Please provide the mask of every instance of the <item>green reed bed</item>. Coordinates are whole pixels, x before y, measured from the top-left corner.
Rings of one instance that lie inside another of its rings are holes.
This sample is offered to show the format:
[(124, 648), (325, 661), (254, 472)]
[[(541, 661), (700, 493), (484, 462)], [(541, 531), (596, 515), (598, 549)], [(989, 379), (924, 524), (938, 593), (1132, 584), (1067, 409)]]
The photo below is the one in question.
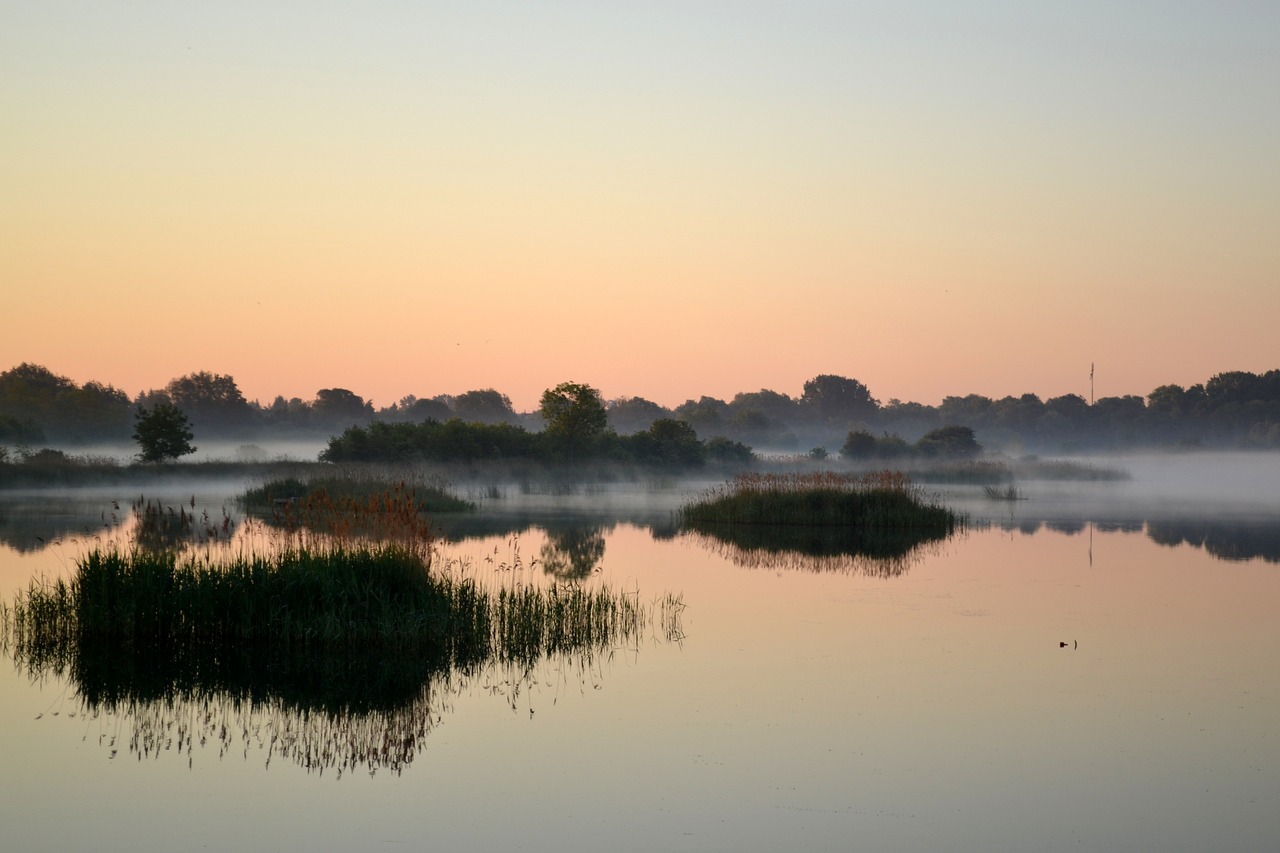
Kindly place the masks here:
[(390, 648), (441, 644), (449, 637), (478, 630), (469, 619), (475, 585), (429, 574), (420, 556), (402, 545), (287, 550), (271, 554), (221, 557), (177, 554), (173, 552), (94, 550), (82, 559), (70, 584), (76, 631), (118, 646), (192, 642), (221, 643), (246, 642), (291, 645), (373, 645)]
[(211, 556), (168, 552), (95, 550), (80, 559), (71, 581), (36, 581), (3, 611), (6, 645), (29, 665), (47, 664), (57, 668), (85, 648), (104, 647), (125, 655), (187, 649), (198, 655), (209, 649), (247, 648), (305, 653), (359, 649), (421, 654), (463, 666), (488, 659), (523, 660), (545, 654), (601, 650), (619, 642), (637, 640), (651, 613), (630, 595), (603, 588), (591, 590), (574, 586), (487, 589), (457, 572), (431, 571), (421, 551), (397, 543), (286, 550), (265, 555)]
[(710, 489), (680, 509), (681, 520), (687, 526), (702, 530), (718, 525), (831, 526), (867, 531), (884, 530), (911, 530), (950, 536), (962, 520), (949, 509), (926, 499), (921, 490), (900, 472), (881, 471), (867, 474), (814, 473), (741, 475), (724, 485)]

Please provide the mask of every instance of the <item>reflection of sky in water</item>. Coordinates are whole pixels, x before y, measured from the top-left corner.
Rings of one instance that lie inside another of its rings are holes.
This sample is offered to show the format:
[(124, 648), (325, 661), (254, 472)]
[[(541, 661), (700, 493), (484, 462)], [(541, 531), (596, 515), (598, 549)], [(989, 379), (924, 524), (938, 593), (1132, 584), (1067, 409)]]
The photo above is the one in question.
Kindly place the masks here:
[[(59, 680), (33, 686), (17, 673), (0, 674), (0, 722), (7, 734), (5, 801), (12, 815), (6, 835), (16, 849), (82, 847), (104, 837), (129, 838), (132, 849), (169, 849), (177, 835), (192, 846), (351, 848), (377, 838), (475, 848), (538, 846), (531, 839), (554, 839), (557, 849), (716, 849), (1162, 849), (1267, 849), (1280, 829), (1273, 803), (1280, 797), (1280, 680), (1273, 604), (1280, 599), (1280, 572), (1266, 559), (1222, 561), (1206, 548), (1242, 520), (1239, 513), (1171, 528), (1168, 515), (1038, 513), (1033, 499), (1013, 508), (1011, 523), (977, 527), (922, 554), (907, 571), (890, 576), (741, 566), (689, 540), (653, 537), (661, 511), (640, 522), (572, 524), (570, 511), (538, 528), (516, 518), (494, 535), (458, 536), (449, 548), (493, 574), (512, 573), (514, 547), (526, 582), (550, 579), (531, 559), (571, 529), (594, 530), (604, 543), (595, 578), (655, 596), (669, 590), (684, 595), (684, 641), (676, 645), (650, 641), (596, 662), (588, 679), (540, 672), (512, 701), (493, 680), (474, 679), (448, 696), (447, 711), (403, 776), (350, 774), (338, 785), (304, 776), (290, 761), (264, 768), (253, 751), (176, 757), (122, 763), (96, 745), (100, 732), (125, 733), (118, 719), (69, 717), (75, 706)], [(10, 591), (36, 571), (60, 572), (56, 549), (22, 553), (0, 546), (3, 582)], [(142, 827), (131, 817), (140, 801), (173, 818)]]

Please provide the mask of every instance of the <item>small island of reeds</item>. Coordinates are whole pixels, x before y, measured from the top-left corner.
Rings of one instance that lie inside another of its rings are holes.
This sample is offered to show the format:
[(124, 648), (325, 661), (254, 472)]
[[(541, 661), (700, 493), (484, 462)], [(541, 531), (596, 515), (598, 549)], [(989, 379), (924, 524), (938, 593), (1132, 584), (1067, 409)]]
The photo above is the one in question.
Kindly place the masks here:
[(845, 474), (833, 472), (782, 474), (742, 474), (725, 484), (708, 490), (681, 509), (681, 518), (688, 525), (728, 524), (829, 526), (850, 527), (866, 530), (910, 529), (950, 534), (961, 520), (950, 510), (928, 500), (903, 472), (879, 471), (864, 474)]
[(391, 480), (375, 476), (357, 476), (349, 473), (341, 476), (279, 477), (246, 489), (238, 500), (245, 509), (257, 515), (279, 514), (286, 509), (305, 514), (306, 507), (319, 505), (327, 517), (341, 511), (353, 515), (366, 514), (390, 497), (398, 502), (407, 499), (407, 505), (419, 513), (446, 513), (475, 511), (476, 504), (453, 496), (441, 483), (412, 482), (402, 478)]
[(746, 551), (792, 552), (809, 556), (863, 556), (888, 559), (900, 559), (922, 544), (940, 541), (952, 535), (964, 521), (945, 506), (932, 502), (902, 472), (880, 471), (865, 474), (813, 473), (740, 475), (726, 484), (708, 490), (680, 509), (680, 523), (687, 529)]

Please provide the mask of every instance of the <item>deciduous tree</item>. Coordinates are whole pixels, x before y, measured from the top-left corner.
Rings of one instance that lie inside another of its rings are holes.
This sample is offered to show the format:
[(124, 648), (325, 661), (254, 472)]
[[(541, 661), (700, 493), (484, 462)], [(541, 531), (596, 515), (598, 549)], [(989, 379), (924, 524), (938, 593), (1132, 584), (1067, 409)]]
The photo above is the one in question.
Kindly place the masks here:
[(160, 403), (149, 409), (140, 405), (136, 414), (133, 438), (139, 443), (141, 450), (139, 457), (140, 461), (159, 463), (195, 452), (196, 448), (189, 443), (193, 437), (188, 419), (182, 410), (171, 404)]

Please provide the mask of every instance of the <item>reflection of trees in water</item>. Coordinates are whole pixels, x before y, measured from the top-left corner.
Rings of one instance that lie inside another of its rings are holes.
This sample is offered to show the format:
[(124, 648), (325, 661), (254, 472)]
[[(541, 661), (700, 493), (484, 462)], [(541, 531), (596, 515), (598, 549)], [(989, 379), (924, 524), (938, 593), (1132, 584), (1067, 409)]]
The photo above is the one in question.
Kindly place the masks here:
[(1156, 544), (1168, 547), (1184, 545), (1202, 549), (1215, 558), (1230, 561), (1243, 561), (1256, 558), (1280, 564), (1280, 519), (1170, 518), (1145, 519), (1139, 515), (1130, 517), (1091, 519), (1027, 519), (981, 520), (970, 522), (973, 529), (997, 529), (1029, 535), (1045, 530), (1076, 536), (1090, 529), (1100, 533), (1146, 534)]
[(798, 569), (818, 572), (831, 571), (887, 578), (901, 575), (949, 537), (944, 535), (924, 534), (901, 530), (889, 531), (863, 531), (835, 526), (775, 525), (705, 525), (684, 534), (703, 547), (721, 555), (737, 565), (751, 568)]
[(125, 506), (118, 500), (94, 500), (65, 496), (25, 496), (0, 500), (0, 542), (21, 553), (37, 553), (52, 544), (114, 535), (117, 530), (126, 533), (138, 546), (152, 550), (162, 550), (191, 544), (230, 540), (239, 526), (224, 505), (217, 514), (196, 506), (194, 501), (169, 503), (140, 496)]
[(1147, 535), (1157, 544), (1170, 547), (1185, 544), (1202, 549), (1217, 558), (1230, 561), (1242, 561), (1257, 558), (1274, 563), (1280, 562), (1280, 520), (1160, 520), (1147, 522)]
[(118, 526), (126, 514), (119, 511), (119, 504), (95, 502), (66, 498), (26, 497), (19, 499), (8, 497), (0, 501), (0, 542), (21, 553), (35, 553), (56, 542), (91, 537)]
[(582, 579), (588, 577), (602, 561), (605, 551), (603, 528), (591, 526), (576, 526), (546, 531), (546, 540), (541, 548), (540, 559), (545, 573), (553, 575), (561, 579)]
[(597, 513), (573, 511), (552, 514), (535, 512), (506, 512), (487, 515), (483, 513), (471, 514), (441, 514), (432, 516), (432, 528), (449, 541), (457, 543), (472, 539), (508, 537), (537, 529), (556, 534), (586, 527), (607, 533), (624, 524), (648, 531), (657, 539), (670, 539), (677, 533), (677, 527), (670, 515), (657, 517), (650, 513)]

